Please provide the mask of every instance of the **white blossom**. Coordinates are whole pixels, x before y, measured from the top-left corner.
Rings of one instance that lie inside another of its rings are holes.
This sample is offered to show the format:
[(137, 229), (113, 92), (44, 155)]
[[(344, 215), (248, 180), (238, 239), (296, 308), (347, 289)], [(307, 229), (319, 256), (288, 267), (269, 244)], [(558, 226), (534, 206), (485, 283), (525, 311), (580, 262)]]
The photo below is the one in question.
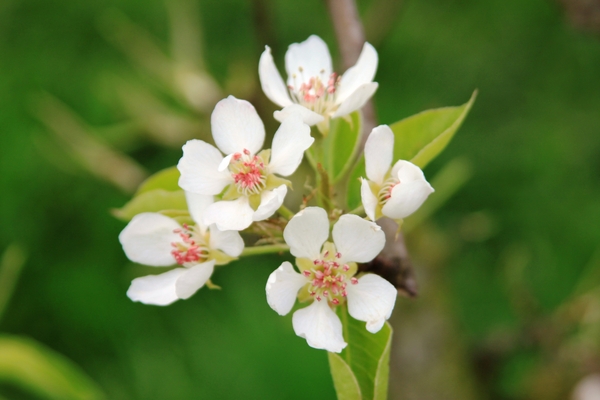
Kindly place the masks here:
[(290, 115), (298, 113), (311, 126), (317, 124), (322, 133), (327, 133), (330, 118), (343, 117), (360, 108), (371, 98), (379, 85), (373, 81), (377, 68), (379, 55), (370, 43), (365, 43), (356, 64), (350, 68), (340, 77), (333, 72), (331, 57), (327, 46), (323, 40), (313, 34), (306, 41), (290, 45), (285, 56), (285, 65), (288, 76), (286, 84), (275, 66), (270, 49), (267, 45), (259, 60), (259, 73), (262, 89), (268, 98), (284, 109), (275, 112), (274, 117), (281, 122)]
[(220, 195), (220, 200), (209, 206), (204, 214), (203, 221), (206, 225), (215, 224), (222, 230), (242, 230), (250, 226), (253, 221), (261, 221), (271, 216), (282, 204), (287, 191), (288, 181), (277, 176), (289, 176), (295, 171), (301, 162), (305, 150), (315, 141), (310, 135), (310, 129), (297, 114), (282, 122), (274, 137), (271, 150), (259, 151), (263, 145), (265, 134), (264, 126), (254, 107), (249, 102), (230, 96), (217, 104), (211, 116), (212, 133), (217, 148), (201, 140), (190, 140), (183, 147), (183, 156), (177, 166), (181, 174), (179, 185), (186, 191), (204, 195)]
[(394, 142), (394, 135), (391, 129), (386, 125), (382, 125), (373, 129), (367, 140), (364, 151), (367, 179), (361, 178), (361, 194), (363, 206), (368, 217), (374, 221), (383, 216), (398, 220), (409, 216), (417, 210), (434, 190), (426, 180), (422, 171), (419, 167), (405, 160), (399, 160), (392, 166)]
[(201, 222), (201, 215), (212, 202), (212, 196), (204, 196), (185, 193), (192, 219), (196, 222), (195, 226), (181, 225), (173, 219), (158, 213), (142, 213), (135, 216), (119, 235), (119, 240), (128, 258), (134, 262), (156, 267), (168, 267), (177, 264), (181, 266), (161, 274), (141, 277), (133, 280), (126, 294), (131, 300), (154, 305), (168, 305), (179, 299), (186, 299), (190, 297), (208, 281), (214, 270), (214, 266), (226, 263), (240, 255), (245, 244), (237, 231), (221, 231), (215, 225), (207, 226)]
[(293, 217), (284, 230), (284, 238), (296, 260), (300, 273), (296, 272), (291, 263), (285, 262), (270, 275), (266, 287), (267, 301), (271, 308), (281, 315), (287, 315), (291, 310), (297, 297), (302, 301), (313, 301), (310, 305), (295, 312), (292, 320), (294, 329), (297, 335), (306, 339), (309, 346), (334, 352), (340, 352), (348, 345), (343, 339), (341, 322), (332, 308), (347, 302), (349, 314), (354, 318), (366, 322), (366, 330), (376, 334), (390, 316), (395, 304), (397, 291), (389, 282), (377, 275), (367, 274), (356, 278), (357, 262), (363, 263), (368, 262), (375, 258), (383, 248), (385, 243), (385, 235), (378, 225), (354, 215), (342, 215), (334, 226), (332, 232), (333, 242), (329, 242), (329, 219), (324, 209), (316, 207), (308, 207)]

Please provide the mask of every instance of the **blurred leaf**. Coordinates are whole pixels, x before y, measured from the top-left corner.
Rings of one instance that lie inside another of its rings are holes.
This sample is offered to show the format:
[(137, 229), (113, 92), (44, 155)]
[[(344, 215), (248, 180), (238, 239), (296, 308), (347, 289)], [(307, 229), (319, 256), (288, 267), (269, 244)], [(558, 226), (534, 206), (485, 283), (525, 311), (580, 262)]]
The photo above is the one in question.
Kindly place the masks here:
[(105, 398), (99, 387), (75, 364), (63, 356), (35, 341), (8, 335), (0, 335), (0, 381), (6, 382), (17, 385), (25, 390), (35, 393), (43, 398), (61, 400), (88, 400)]
[(329, 354), (330, 367), (338, 396), (338, 400), (360, 399), (367, 400), (383, 400), (387, 399), (390, 354), (392, 334), (391, 326), (386, 322), (381, 330), (374, 334), (367, 331), (364, 323), (348, 316), (346, 307), (339, 307), (344, 330), (344, 335), (348, 345), (339, 355), (335, 354)]
[(409, 117), (390, 125), (395, 137), (394, 148), (394, 161), (401, 159), (408, 160), (422, 168), (423, 168), (440, 153), (448, 144), (462, 123), (472, 106), (477, 95), (475, 90), (469, 101), (463, 105), (456, 107), (447, 107), (425, 111)]
[(136, 215), (145, 212), (162, 212), (171, 215), (179, 215), (187, 213), (187, 205), (184, 191), (181, 190), (173, 192), (160, 189), (156, 189), (142, 193), (130, 200), (125, 206), (120, 209), (112, 209), (113, 215), (122, 220), (127, 221), (131, 220)]
[(143, 182), (141, 184), (137, 190), (136, 195), (137, 196), (156, 189), (161, 189), (167, 191), (180, 191), (181, 189), (178, 184), (180, 173), (176, 166), (175, 166), (161, 170), (152, 175)]
[(472, 168), (470, 162), (462, 158), (455, 158), (446, 164), (434, 177), (430, 182), (435, 191), (431, 194), (427, 200), (415, 213), (405, 220), (402, 228), (405, 234), (409, 232), (421, 223), (426, 220), (440, 208), (455, 194), (464, 186), (471, 177), (472, 173)]
[(23, 249), (17, 244), (13, 243), (5, 250), (0, 261), (0, 320), (13, 292), (15, 286), (17, 282), (22, 268), (26, 261), (27, 255)]

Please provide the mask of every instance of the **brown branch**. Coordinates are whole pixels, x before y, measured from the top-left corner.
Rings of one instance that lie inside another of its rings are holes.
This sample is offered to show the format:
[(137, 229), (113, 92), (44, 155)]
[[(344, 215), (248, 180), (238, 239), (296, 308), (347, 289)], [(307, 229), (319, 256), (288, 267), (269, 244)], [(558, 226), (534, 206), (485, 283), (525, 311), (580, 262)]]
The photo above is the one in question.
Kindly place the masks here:
[[(380, 255), (373, 262), (361, 266), (361, 271), (370, 271), (379, 274), (397, 287), (400, 294), (411, 297), (417, 296), (417, 286), (412, 265), (404, 241), (403, 234), (397, 234), (397, 225), (391, 220), (384, 218), (378, 221), (386, 235), (386, 246)], [(355, 64), (359, 56), (365, 41), (364, 29), (359, 17), (355, 0), (326, 0), (338, 42), (344, 68), (347, 69)], [(363, 109), (363, 131), (361, 137), (361, 150), (368, 136), (377, 123), (376, 117), (372, 101), (369, 101)]]

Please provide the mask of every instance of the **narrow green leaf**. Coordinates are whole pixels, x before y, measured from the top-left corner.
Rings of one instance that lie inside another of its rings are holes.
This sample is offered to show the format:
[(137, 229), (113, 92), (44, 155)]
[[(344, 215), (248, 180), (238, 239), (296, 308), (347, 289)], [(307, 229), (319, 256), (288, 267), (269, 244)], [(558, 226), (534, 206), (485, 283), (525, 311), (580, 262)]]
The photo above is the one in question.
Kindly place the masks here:
[(358, 382), (349, 365), (345, 361), (339, 354), (328, 352), (328, 358), (331, 372), (337, 397), (338, 400), (362, 400), (362, 396)]
[(312, 166), (316, 169), (316, 164), (320, 163), (328, 174), (332, 185), (342, 178), (352, 166), (358, 150), (360, 135), (362, 128), (362, 115), (358, 112), (354, 112), (346, 118), (338, 118), (331, 121), (329, 133), (324, 138), (317, 138), (315, 142), (307, 152), (307, 157)]
[(340, 180), (347, 172), (354, 162), (355, 156), (359, 146), (360, 136), (362, 128), (362, 115), (358, 112), (353, 112), (347, 118), (338, 118), (331, 121), (329, 134), (325, 138), (323, 143), (325, 160), (324, 163), (330, 175), (333, 184)]
[(184, 190), (173, 191), (169, 191), (161, 189), (155, 189), (143, 193), (136, 196), (132, 199), (120, 209), (113, 209), (112, 213), (118, 218), (125, 221), (129, 221), (137, 214), (145, 212), (163, 212), (169, 216), (187, 214), (187, 206)]
[(99, 387), (75, 364), (63, 356), (35, 341), (14, 336), (0, 335), (0, 381), (16, 385), (43, 398), (61, 400), (89, 400), (105, 398)]
[(177, 168), (174, 166), (160, 171), (147, 178), (137, 189), (136, 196), (140, 195), (144, 193), (158, 189), (169, 191), (180, 191), (181, 189), (178, 184), (180, 173)]
[(347, 193), (347, 201), (348, 209), (352, 210), (356, 208), (362, 204), (360, 189), (361, 187), (360, 177), (366, 178), (365, 161), (363, 156), (361, 156), (360, 160), (352, 171), (348, 182)]
[[(348, 344), (339, 356), (345, 363), (330, 356), (329, 359), (335, 386), (338, 393), (338, 400), (347, 398), (340, 396), (340, 390), (344, 390), (344, 394), (351, 395), (357, 393), (352, 388), (354, 380), (358, 383), (360, 398), (364, 400), (383, 400), (387, 398), (389, 371), (389, 361), (391, 345), (392, 331), (391, 326), (386, 322), (381, 330), (374, 334), (367, 331), (364, 322), (355, 320), (348, 315), (346, 307), (339, 307), (338, 312), (342, 321), (345, 339)], [(347, 367), (351, 369), (351, 374), (347, 371)]]
[(440, 153), (448, 144), (462, 123), (472, 106), (477, 95), (475, 90), (469, 101), (461, 106), (453, 107), (448, 107), (424, 111), (418, 114), (409, 117), (390, 125), (395, 137), (394, 150), (394, 160), (408, 160), (422, 168), (423, 168)]

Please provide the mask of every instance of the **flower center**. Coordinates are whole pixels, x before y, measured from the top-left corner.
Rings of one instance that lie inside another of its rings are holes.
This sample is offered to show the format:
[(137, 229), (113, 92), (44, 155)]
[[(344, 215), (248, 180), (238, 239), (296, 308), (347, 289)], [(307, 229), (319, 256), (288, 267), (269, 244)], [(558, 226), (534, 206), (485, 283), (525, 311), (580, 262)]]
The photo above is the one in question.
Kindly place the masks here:
[(302, 271), (309, 282), (308, 288), (310, 295), (318, 301), (325, 299), (335, 305), (338, 305), (347, 295), (346, 289), (348, 281), (352, 284), (358, 284), (358, 279), (349, 276), (349, 272), (350, 268), (348, 264), (341, 264), (338, 262), (342, 255), (339, 252), (324, 250), (321, 257), (313, 261), (314, 268)]
[(396, 185), (398, 185), (401, 183), (399, 179), (394, 178), (390, 178), (385, 181), (381, 187), (380, 191), (378, 193), (378, 199), (381, 205), (388, 203), (387, 202), (391, 197), (392, 191)]
[(246, 149), (244, 149), (243, 153), (235, 153), (233, 156), (229, 167), (233, 177), (239, 193), (247, 196), (259, 193), (266, 187), (266, 166), (264, 161), (259, 155), (253, 155)]
[[(324, 115), (331, 113), (335, 110), (335, 94), (339, 85), (340, 79), (336, 73), (332, 73), (329, 77), (324, 77), (324, 71), (319, 75), (305, 79), (303, 67), (299, 67), (299, 73), (292, 76), (294, 84), (288, 86), (289, 91), (293, 101), (319, 114)], [(300, 83), (296, 83), (298, 77)]]
[(208, 248), (202, 236), (195, 228), (191, 228), (185, 223), (182, 228), (175, 229), (173, 232), (179, 234), (181, 241), (174, 242), (170, 243), (173, 249), (171, 252), (177, 264), (183, 265), (193, 263), (199, 263), (205, 261), (208, 256)]

